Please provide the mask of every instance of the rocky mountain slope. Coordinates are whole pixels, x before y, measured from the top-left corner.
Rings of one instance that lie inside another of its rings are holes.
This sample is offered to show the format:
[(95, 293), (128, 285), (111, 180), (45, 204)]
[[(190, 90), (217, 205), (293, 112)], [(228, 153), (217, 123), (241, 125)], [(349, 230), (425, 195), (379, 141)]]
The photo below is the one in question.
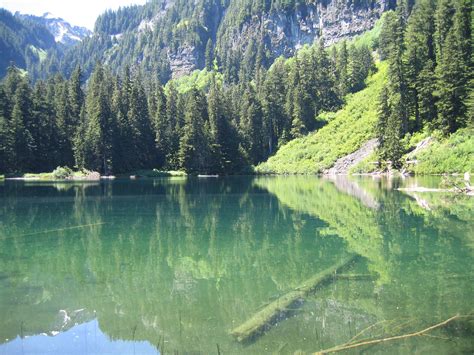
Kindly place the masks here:
[[(4, 76), (9, 65), (13, 64), (22, 69), (27, 70), (32, 78), (35, 79), (44, 67), (43, 63), (49, 60), (53, 56), (61, 57), (65, 49), (74, 45), (80, 42), (86, 37), (91, 35), (91, 31), (84, 28), (72, 25), (60, 18), (54, 17), (50, 13), (46, 13), (42, 16), (24, 15), (17, 12), (14, 15), (8, 11), (0, 8), (0, 78)], [(47, 74), (54, 72), (54, 68), (50, 67)]]
[(7, 67), (12, 63), (18, 67), (23, 69), (35, 67), (40, 61), (46, 57), (48, 51), (54, 49), (56, 45), (53, 35), (43, 26), (31, 21), (14, 16), (8, 11), (0, 8), (0, 78), (5, 75)]
[(25, 15), (17, 13), (16, 12), (15, 16), (26, 19), (44, 26), (48, 29), (50, 33), (54, 36), (56, 43), (61, 43), (67, 46), (70, 46), (76, 44), (92, 34), (92, 31), (86, 28), (72, 25), (63, 19), (55, 16), (48, 12), (41, 16)]
[(393, 0), (306, 0), (302, 1), (290, 0), (196, 0), (192, 2), (185, 0), (153, 0), (142, 6), (132, 6), (106, 12), (97, 19), (93, 35), (63, 54), (53, 53), (48, 60), (49, 65), (41, 69), (46, 74), (57, 68), (67, 76), (79, 64), (88, 75), (98, 60), (105, 63), (118, 73), (126, 66), (138, 66), (146, 73), (155, 73), (162, 82), (214, 64), (214, 58), (228, 81), (250, 78), (258, 66), (269, 66), (279, 55), (290, 56), (303, 45), (313, 43), (322, 35), (328, 45), (344, 38), (350, 38), (372, 28), (375, 22), (383, 12), (393, 7)]

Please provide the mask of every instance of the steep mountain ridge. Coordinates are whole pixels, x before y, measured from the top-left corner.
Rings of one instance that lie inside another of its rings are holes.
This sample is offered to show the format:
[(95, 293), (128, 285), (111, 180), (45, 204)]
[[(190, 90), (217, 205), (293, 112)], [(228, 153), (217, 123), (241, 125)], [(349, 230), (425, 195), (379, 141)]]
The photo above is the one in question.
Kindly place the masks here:
[(0, 78), (5, 75), (7, 67), (12, 63), (21, 69), (32, 68), (39, 64), (47, 55), (46, 51), (55, 49), (56, 45), (53, 35), (43, 26), (28, 19), (22, 19), (13, 15), (8, 11), (0, 8)]
[(234, 81), (251, 77), (255, 69), (261, 66), (267, 67), (279, 56), (290, 56), (303, 45), (313, 43), (322, 35), (328, 45), (345, 38), (350, 38), (372, 28), (375, 22), (383, 12), (395, 6), (392, 0), (307, 0), (303, 1), (289, 0), (196, 0), (191, 2), (183, 0), (153, 0), (142, 6), (135, 5), (105, 12), (97, 19), (93, 35), (69, 50), (64, 55), (53, 52), (48, 61), (48, 66), (41, 68), (43, 72), (50, 73), (57, 69), (68, 76), (78, 64), (83, 67), (87, 76), (98, 61), (105, 63), (118, 73), (126, 66), (137, 66), (145, 72), (154, 74), (163, 82), (205, 67), (211, 67), (215, 58), (227, 80)]
[(67, 46), (71, 46), (81, 41), (86, 37), (91, 35), (92, 31), (88, 30), (87, 28), (73, 25), (61, 18), (55, 16), (48, 12), (40, 16), (20, 14), (17, 12), (15, 16), (35, 22), (46, 27), (51, 33), (54, 36), (56, 43), (61, 43)]

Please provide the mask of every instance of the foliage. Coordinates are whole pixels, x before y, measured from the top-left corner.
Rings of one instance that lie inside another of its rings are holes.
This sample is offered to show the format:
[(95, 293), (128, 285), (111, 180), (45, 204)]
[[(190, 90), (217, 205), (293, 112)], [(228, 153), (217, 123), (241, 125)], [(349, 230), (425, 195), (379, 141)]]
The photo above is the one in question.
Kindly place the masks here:
[(208, 92), (211, 85), (213, 76), (215, 76), (215, 80), (222, 84), (223, 78), (222, 74), (218, 72), (210, 71), (207, 68), (202, 70), (196, 70), (189, 75), (182, 76), (176, 79), (171, 80), (166, 86), (167, 89), (172, 81), (175, 88), (180, 94), (184, 94), (190, 91), (194, 86), (198, 89), (203, 91)]
[(297, 174), (319, 173), (330, 167), (340, 157), (350, 153), (357, 149), (366, 141), (375, 136), (375, 125), (377, 118), (377, 105), (373, 97), (377, 96), (381, 89), (386, 76), (387, 66), (381, 62), (378, 66), (378, 72), (368, 79), (368, 87), (360, 92), (350, 95), (346, 98), (347, 102), (343, 109), (339, 110), (332, 121), (319, 130), (304, 137), (293, 140), (285, 145), (272, 157), (268, 161), (257, 166), (256, 171), (260, 173)]
[[(402, 156), (405, 151), (403, 145), (404, 137), (423, 130), (427, 131), (440, 130), (445, 136), (471, 124), (472, 120), (468, 113), (469, 99), (472, 95), (472, 75), (473, 63), (471, 42), (472, 38), (472, 2), (464, 0), (442, 0), (438, 2), (430, 0), (419, 0), (412, 8), (402, 1), (398, 4), (396, 11), (385, 14), (381, 34), (381, 55), (389, 62), (388, 80), (379, 99), (379, 119), (376, 132), (380, 138), (380, 158), (398, 169), (402, 164)], [(453, 157), (446, 164), (434, 163), (437, 167), (444, 166), (448, 172), (464, 164)], [(436, 171), (437, 168), (421, 168), (421, 171)]]
[(69, 178), (73, 175), (73, 171), (70, 168), (66, 167), (57, 167), (52, 173), (53, 178), (60, 180), (68, 179)]
[(434, 174), (455, 173), (474, 172), (474, 130), (467, 128), (458, 131), (447, 138), (436, 139), (432, 144), (425, 149), (421, 151), (414, 157), (418, 162), (413, 168), (413, 172), (417, 174)]
[(91, 171), (87, 170), (73, 170), (67, 166), (61, 167), (59, 166), (51, 172), (41, 173), (30, 173), (20, 174), (21, 177), (27, 180), (49, 181), (72, 180), (86, 180), (92, 177), (95, 179), (100, 177), (100, 175)]

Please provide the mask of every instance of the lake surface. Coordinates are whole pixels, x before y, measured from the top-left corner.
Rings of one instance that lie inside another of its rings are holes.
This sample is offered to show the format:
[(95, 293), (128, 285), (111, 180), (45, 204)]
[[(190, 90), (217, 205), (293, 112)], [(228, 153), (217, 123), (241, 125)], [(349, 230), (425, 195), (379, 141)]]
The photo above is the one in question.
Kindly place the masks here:
[[(166, 179), (104, 182), (95, 184), (0, 182), (0, 354), (46, 353), (73, 354), (120, 353), (247, 354), (313, 352), (347, 342), (352, 338), (363, 339), (395, 335), (420, 330), (457, 314), (472, 314), (474, 310), (474, 197), (437, 193), (405, 193), (395, 189), (401, 186), (438, 186), (437, 178), (394, 180), (363, 178), (296, 177), (240, 177), (220, 179)], [(299, 302), (266, 328), (266, 332), (242, 345), (228, 333), (271, 302), (304, 284), (305, 280), (351, 255), (358, 256), (343, 272), (347, 278), (335, 277)], [(474, 326), (472, 318), (464, 318), (427, 335), (358, 349), (367, 353), (472, 353), (474, 349)]]

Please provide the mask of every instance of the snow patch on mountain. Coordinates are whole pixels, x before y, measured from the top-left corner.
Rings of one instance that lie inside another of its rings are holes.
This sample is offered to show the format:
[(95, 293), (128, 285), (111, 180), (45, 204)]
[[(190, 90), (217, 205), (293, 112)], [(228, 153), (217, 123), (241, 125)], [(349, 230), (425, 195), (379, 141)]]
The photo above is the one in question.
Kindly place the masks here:
[(42, 16), (26, 15), (17, 13), (16, 15), (36, 22), (46, 27), (53, 36), (54, 36), (56, 43), (61, 43), (68, 46), (73, 45), (87, 37), (93, 33), (86, 28), (72, 25), (63, 19), (49, 12), (45, 12)]

